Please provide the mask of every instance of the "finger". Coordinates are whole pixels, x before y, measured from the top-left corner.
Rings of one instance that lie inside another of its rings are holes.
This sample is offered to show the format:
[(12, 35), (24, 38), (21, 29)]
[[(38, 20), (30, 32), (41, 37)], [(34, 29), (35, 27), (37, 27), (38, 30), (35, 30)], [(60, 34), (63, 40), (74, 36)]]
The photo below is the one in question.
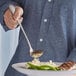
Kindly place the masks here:
[(8, 28), (9, 26), (9, 29), (15, 29), (17, 27), (18, 23), (18, 22), (13, 20), (12, 18), (8, 19), (6, 17), (5, 21)]
[(23, 19), (23, 17), (22, 17), (17, 21), (20, 23), (22, 23)]
[(16, 5), (16, 9), (14, 14), (13, 17), (15, 20), (19, 20), (23, 14), (23, 9), (21, 7), (17, 6)]
[[(16, 28), (19, 23), (22, 23), (23, 19), (23, 17), (22, 17), (17, 21), (12, 18), (9, 22), (12, 24), (11, 25), (12, 29)], [(12, 22), (13, 23), (11, 23), (11, 22)]]
[(5, 12), (4, 17), (4, 19), (5, 23), (8, 28), (13, 29), (16, 27), (17, 27), (18, 23), (17, 21), (13, 19), (12, 15), (9, 9)]
[(12, 14), (8, 8), (5, 12), (4, 17), (4, 18), (8, 18), (12, 16)]

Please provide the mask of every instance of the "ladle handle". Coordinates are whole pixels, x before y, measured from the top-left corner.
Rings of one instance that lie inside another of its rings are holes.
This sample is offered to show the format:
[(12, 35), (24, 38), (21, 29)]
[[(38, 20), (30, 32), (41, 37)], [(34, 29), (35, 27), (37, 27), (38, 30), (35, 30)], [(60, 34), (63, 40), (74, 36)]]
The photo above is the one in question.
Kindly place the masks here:
[[(30, 48), (30, 52), (33, 52), (33, 49), (30, 42), (24, 29), (21, 23), (18, 21), (18, 25), (19, 24), (22, 31), (25, 37)], [(14, 5), (9, 5), (9, 8), (12, 13), (13, 15), (15, 11), (15, 9)]]

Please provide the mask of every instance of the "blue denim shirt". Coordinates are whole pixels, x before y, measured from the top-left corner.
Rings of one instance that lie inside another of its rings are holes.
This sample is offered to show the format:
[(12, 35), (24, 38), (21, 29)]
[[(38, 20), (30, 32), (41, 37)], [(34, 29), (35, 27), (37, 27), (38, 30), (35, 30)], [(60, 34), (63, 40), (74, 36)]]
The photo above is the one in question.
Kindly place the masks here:
[[(35, 49), (39, 49), (43, 51), (44, 53), (42, 57), (40, 57), (40, 60), (43, 61), (47, 61), (51, 60), (60, 62), (64, 62), (69, 60), (76, 61), (76, 0), (50, 0), (52, 1), (46, 0), (13, 0), (13, 2), (9, 1), (8, 3), (5, 2), (0, 8), (2, 9), (4, 8), (5, 10), (7, 6), (8, 8), (8, 4), (14, 4), (16, 3), (20, 5), (24, 10), (24, 16), (23, 14), (24, 19), (22, 23), (23, 26), (29, 38), (33, 48)], [(21, 30), (20, 29), (19, 42), (16, 52), (11, 61), (6, 72), (5, 76), (9, 76), (9, 72), (10, 72), (10, 76), (23, 76), (12, 69), (11, 66), (13, 63), (20, 62), (25, 62), (31, 60), (33, 60), (32, 59), (29, 54), (29, 48), (25, 38)], [(0, 21), (3, 25), (4, 29), (6, 30), (8, 29), (5, 25), (3, 21), (3, 14), (4, 10), (3, 10), (1, 11), (0, 12)]]

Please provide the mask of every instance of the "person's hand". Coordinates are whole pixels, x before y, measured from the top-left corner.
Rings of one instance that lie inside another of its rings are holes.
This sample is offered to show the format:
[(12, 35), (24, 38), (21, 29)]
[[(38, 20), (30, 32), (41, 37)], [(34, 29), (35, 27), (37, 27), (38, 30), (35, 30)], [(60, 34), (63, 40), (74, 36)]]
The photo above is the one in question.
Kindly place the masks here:
[(17, 6), (15, 8), (15, 13), (13, 15), (10, 10), (11, 9), (7, 9), (4, 14), (4, 21), (6, 25), (9, 29), (13, 29), (17, 27), (18, 23), (19, 22), (17, 21), (22, 22), (23, 18), (22, 16), (23, 14), (23, 9), (21, 7)]
[(70, 70), (75, 64), (75, 62), (71, 61), (67, 61), (69, 62), (66, 62), (60, 65), (59, 68), (62, 70)]

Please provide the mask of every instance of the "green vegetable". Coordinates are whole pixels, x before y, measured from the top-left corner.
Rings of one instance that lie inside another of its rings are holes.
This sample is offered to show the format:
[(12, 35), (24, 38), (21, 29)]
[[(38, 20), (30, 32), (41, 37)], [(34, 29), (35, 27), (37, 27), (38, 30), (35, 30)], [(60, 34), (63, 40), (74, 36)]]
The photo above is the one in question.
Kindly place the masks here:
[(46, 65), (40, 65), (40, 66), (32, 64), (33, 63), (28, 62), (27, 64), (29, 65), (28, 69), (32, 69), (41, 70), (49, 70), (56, 71), (61, 70), (57, 67)]

